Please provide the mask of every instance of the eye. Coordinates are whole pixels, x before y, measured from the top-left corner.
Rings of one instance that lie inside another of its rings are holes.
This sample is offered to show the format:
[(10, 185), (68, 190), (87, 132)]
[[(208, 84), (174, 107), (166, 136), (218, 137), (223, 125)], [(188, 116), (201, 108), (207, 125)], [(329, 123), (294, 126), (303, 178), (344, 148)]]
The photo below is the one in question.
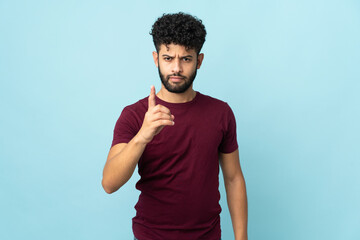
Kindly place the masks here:
[(164, 57), (165, 62), (166, 61), (169, 61), (173, 58), (169, 57)]
[(182, 61), (189, 62), (191, 61), (191, 58), (189, 58), (186, 57), (182, 59), (184, 60)]

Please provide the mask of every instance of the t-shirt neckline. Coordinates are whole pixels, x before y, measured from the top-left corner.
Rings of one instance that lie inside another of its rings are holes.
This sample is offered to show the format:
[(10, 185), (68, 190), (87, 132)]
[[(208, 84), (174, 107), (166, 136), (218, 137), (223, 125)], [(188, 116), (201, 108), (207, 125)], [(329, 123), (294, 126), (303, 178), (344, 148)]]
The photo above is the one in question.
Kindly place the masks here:
[(201, 94), (197, 91), (195, 91), (196, 94), (194, 98), (190, 101), (182, 103), (173, 103), (167, 102), (161, 99), (157, 96), (155, 94), (156, 100), (156, 104), (160, 104), (165, 106), (168, 107), (181, 108), (185, 108), (196, 103)]

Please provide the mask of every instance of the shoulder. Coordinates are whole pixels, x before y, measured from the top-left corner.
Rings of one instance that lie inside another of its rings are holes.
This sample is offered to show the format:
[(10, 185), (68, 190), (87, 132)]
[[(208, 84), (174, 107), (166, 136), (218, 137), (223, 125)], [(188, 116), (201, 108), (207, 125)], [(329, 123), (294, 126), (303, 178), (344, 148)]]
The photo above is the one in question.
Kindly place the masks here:
[(123, 112), (136, 113), (140, 113), (144, 111), (146, 112), (148, 107), (147, 97), (144, 98), (132, 104), (128, 105), (125, 108), (124, 106)]
[(197, 93), (199, 94), (199, 101), (202, 105), (206, 105), (216, 109), (216, 110), (220, 110), (221, 109), (226, 111), (231, 110), (231, 109), (227, 102), (221, 100), (201, 93)]
[(211, 115), (213, 119), (218, 119), (218, 121), (226, 124), (230, 122), (234, 122), (235, 120), (235, 116), (232, 109), (231, 108), (227, 102), (221, 100), (207, 95), (201, 94), (199, 96), (200, 101), (199, 108), (206, 112), (206, 113)]
[(135, 123), (135, 122), (139, 124), (142, 121), (147, 110), (147, 98), (144, 98), (132, 104), (125, 106), (122, 110), (120, 115), (118, 119), (118, 121), (130, 123)]

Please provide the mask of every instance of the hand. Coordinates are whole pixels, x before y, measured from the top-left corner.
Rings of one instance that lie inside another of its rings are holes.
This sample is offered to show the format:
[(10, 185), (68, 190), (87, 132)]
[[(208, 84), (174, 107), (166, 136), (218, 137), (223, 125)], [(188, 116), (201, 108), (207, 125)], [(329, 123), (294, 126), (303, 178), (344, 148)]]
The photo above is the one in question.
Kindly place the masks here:
[(142, 126), (138, 133), (138, 134), (144, 142), (146, 144), (150, 142), (153, 138), (156, 135), (166, 126), (174, 126), (174, 117), (171, 113), (169, 109), (164, 106), (160, 105), (161, 104), (156, 105), (155, 94), (155, 87), (151, 85), (151, 90), (150, 94), (148, 98), (148, 111), (146, 112)]

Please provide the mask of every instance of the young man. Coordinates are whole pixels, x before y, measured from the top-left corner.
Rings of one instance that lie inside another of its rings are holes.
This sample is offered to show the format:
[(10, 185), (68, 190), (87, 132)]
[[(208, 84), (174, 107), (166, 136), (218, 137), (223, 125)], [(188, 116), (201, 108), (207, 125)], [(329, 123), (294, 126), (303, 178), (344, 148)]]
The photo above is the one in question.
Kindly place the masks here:
[(218, 190), (219, 160), (223, 172), (228, 204), (236, 240), (247, 240), (247, 202), (245, 182), (240, 166), (236, 133), (235, 119), (232, 111), (226, 103), (193, 90), (193, 82), (204, 58), (200, 51), (205, 41), (206, 32), (201, 20), (187, 14), (180, 13), (176, 14), (165, 14), (154, 23), (151, 34), (156, 48), (153, 58), (162, 82), (161, 88), (157, 95), (153, 86), (148, 97), (124, 108), (115, 126), (113, 142), (104, 168), (102, 184), (107, 193), (115, 192), (130, 179), (137, 165), (140, 178), (135, 187), (141, 191), (138, 202), (135, 206), (137, 213), (133, 220), (133, 230), (136, 240), (199, 240), (217, 240), (221, 239), (220, 216), (221, 208), (219, 204), (220, 194)]

